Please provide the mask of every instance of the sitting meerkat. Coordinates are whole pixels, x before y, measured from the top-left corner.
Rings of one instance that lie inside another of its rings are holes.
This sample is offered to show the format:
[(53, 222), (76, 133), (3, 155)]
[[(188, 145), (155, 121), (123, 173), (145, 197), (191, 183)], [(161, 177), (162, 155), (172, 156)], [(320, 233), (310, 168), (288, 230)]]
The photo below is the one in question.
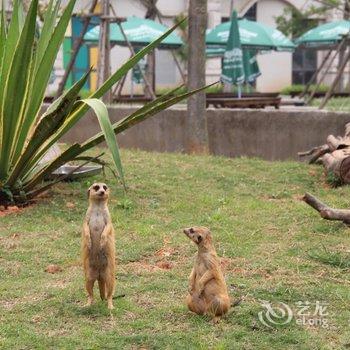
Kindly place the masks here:
[(113, 309), (113, 304), (112, 300), (115, 286), (115, 243), (114, 232), (109, 211), (107, 206), (109, 195), (109, 190), (106, 184), (102, 183), (94, 183), (88, 190), (89, 205), (83, 225), (82, 242), (82, 253), (83, 265), (85, 276), (86, 288), (88, 295), (88, 300), (87, 305), (93, 304), (93, 289), (94, 283), (97, 279), (98, 281), (101, 300), (107, 299), (109, 309)]
[(198, 246), (198, 252), (196, 258), (195, 263), (189, 278), (189, 293), (186, 299), (188, 307), (191, 311), (201, 315), (206, 314), (212, 316), (214, 322), (218, 322), (219, 318), (228, 312), (230, 305), (230, 300), (222, 271), (220, 265), (219, 260), (212, 242), (212, 238), (211, 233), (207, 227), (192, 227), (184, 229), (184, 233)]

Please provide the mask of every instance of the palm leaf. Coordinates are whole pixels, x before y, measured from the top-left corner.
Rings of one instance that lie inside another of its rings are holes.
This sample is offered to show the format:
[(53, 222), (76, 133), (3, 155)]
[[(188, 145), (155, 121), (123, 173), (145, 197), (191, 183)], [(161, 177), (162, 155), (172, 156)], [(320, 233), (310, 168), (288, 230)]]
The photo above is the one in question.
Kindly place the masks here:
[(90, 70), (72, 87), (63, 95), (52, 104), (40, 120), (33, 133), (27, 146), (12, 171), (7, 183), (10, 186), (14, 184), (16, 178), (25, 173), (29, 161), (37, 152), (40, 147), (45, 143), (46, 139), (54, 133), (58, 129), (72, 109), (77, 99), (81, 89), (85, 84), (91, 71)]
[[(114, 132), (117, 134), (133, 126), (167, 108), (193, 95), (194, 94), (204, 90), (217, 83), (216, 82), (209, 85), (189, 92), (178, 95), (160, 103), (155, 105), (151, 104), (150, 108), (145, 109), (140, 113), (137, 111), (114, 124), (113, 125)], [(94, 136), (81, 145), (80, 151), (83, 152), (100, 143), (103, 141), (103, 133), (99, 133)]]
[(36, 13), (38, 0), (32, 0), (25, 22), (23, 29), (19, 38), (13, 58), (8, 73), (10, 78), (6, 83), (6, 87), (4, 92), (3, 119), (3, 143), (1, 148), (0, 161), (0, 178), (5, 178), (7, 174), (12, 152), (12, 147), (17, 128), (18, 121), (20, 120), (20, 116), (23, 111), (23, 104), (25, 97), (28, 80), (27, 79), (30, 68), (32, 51), (27, 47), (32, 47), (34, 39), (36, 20)]
[(124, 176), (123, 169), (120, 156), (119, 149), (112, 125), (108, 116), (108, 111), (104, 103), (97, 99), (92, 98), (88, 99), (81, 100), (91, 107), (94, 111), (96, 115), (105, 138), (108, 147), (112, 155), (113, 160), (117, 171), (122, 181), (124, 187), (125, 189), (125, 181)]
[(1, 120), (3, 117), (3, 104), (2, 106), (3, 100), (3, 96), (5, 88), (9, 73), (9, 69), (11, 62), (13, 56), (15, 52), (15, 48), (19, 37), (19, 5), (18, 0), (14, 0), (13, 5), (13, 10), (10, 24), (9, 26), (5, 44), (2, 48), (3, 54), (3, 58), (0, 77), (0, 114)]
[(26, 193), (30, 192), (36, 185), (43, 181), (46, 176), (50, 174), (55, 170), (72, 159), (72, 154), (78, 153), (81, 146), (78, 144), (74, 144), (63, 152), (55, 159), (45, 166), (38, 172), (36, 172), (34, 176), (24, 183), (21, 190)]
[(50, 0), (48, 7), (45, 13), (44, 21), (37, 47), (36, 58), (35, 70), (37, 72), (38, 66), (41, 62), (46, 51), (50, 40), (54, 30), (59, 9), (61, 1)]
[(34, 122), (37, 114), (41, 106), (46, 88), (57, 53), (61, 44), (75, 4), (75, 0), (70, 0), (54, 30), (44, 54), (41, 60), (38, 64), (34, 73), (35, 77), (30, 88), (31, 93), (27, 104), (28, 106), (26, 113), (26, 118), (23, 122), (21, 133), (18, 143), (18, 148), (22, 148), (24, 144), (26, 136), (30, 128)]

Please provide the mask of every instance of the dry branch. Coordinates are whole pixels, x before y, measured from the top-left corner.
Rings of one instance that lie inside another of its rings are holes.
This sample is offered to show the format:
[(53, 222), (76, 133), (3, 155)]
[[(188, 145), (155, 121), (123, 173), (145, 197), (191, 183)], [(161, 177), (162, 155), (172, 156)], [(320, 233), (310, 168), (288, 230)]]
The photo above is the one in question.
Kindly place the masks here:
[(346, 209), (335, 209), (328, 206), (312, 195), (308, 193), (306, 193), (302, 199), (309, 205), (313, 208), (319, 212), (321, 217), (327, 220), (334, 220), (341, 221), (348, 225), (350, 225), (350, 210)]

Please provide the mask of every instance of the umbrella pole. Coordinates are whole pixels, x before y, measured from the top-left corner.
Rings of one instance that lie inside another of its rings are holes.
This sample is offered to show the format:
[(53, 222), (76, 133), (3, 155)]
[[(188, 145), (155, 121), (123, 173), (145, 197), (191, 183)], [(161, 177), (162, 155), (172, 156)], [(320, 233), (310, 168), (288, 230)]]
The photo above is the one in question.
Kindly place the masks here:
[(299, 97), (301, 98), (305, 96), (308, 93), (309, 89), (314, 82), (315, 81), (316, 81), (317, 76), (323, 68), (325, 65), (331, 54), (333, 50), (331, 49), (330, 49), (327, 54), (322, 61), (321, 65), (319, 66), (305, 87), (303, 91), (300, 95)]
[(336, 51), (334, 55), (331, 59), (326, 69), (323, 73), (318, 82), (316, 86), (313, 90), (308, 99), (306, 102), (306, 104), (310, 104), (310, 103), (313, 99), (315, 94), (329, 71), (334, 61), (338, 54), (342, 49), (346, 42), (344, 38), (339, 44)]
[(242, 85), (240, 84), (238, 84), (238, 98), (241, 99), (242, 97), (242, 90), (241, 92)]
[(133, 98), (134, 92), (134, 82), (131, 76), (131, 94), (130, 92), (131, 98)]

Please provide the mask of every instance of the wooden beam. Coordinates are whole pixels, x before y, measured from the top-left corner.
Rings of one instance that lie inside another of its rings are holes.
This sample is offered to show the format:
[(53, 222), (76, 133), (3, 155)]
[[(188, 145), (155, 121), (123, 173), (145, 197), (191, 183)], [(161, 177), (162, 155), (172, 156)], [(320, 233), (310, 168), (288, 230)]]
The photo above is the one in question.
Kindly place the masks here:
[(310, 104), (310, 103), (313, 99), (315, 94), (329, 71), (335, 59), (338, 55), (339, 53), (345, 45), (346, 42), (344, 38), (338, 45), (335, 53), (331, 59), (325, 70), (321, 76), (316, 86), (310, 95), (306, 102), (306, 104)]
[[(176, 65), (180, 73), (183, 83), (186, 83), (186, 80), (185, 75), (183, 71), (180, 63), (177, 57), (176, 56), (175, 52), (172, 50), (170, 50), (170, 51), (172, 55)], [(159, 11), (158, 10), (157, 16), (160, 23), (163, 24), (163, 22)]]
[(336, 76), (332, 83), (332, 84), (330, 88), (327, 92), (319, 107), (319, 109), (322, 109), (327, 103), (329, 99), (332, 95), (334, 90), (340, 79), (349, 60), (350, 58), (350, 48), (349, 48), (344, 58), (343, 59), (342, 63), (339, 68)]
[(88, 13), (92, 15), (84, 18), (83, 26), (80, 34), (78, 38), (74, 40), (74, 43), (71, 57), (69, 62), (66, 68), (63, 76), (59, 84), (57, 92), (56, 97), (57, 98), (62, 95), (63, 92), (68, 79), (69, 75), (71, 72), (75, 63), (78, 53), (84, 41), (84, 37), (86, 33), (88, 28), (95, 9), (97, 5), (98, 0), (93, 0), (91, 6)]
[[(143, 71), (139, 63), (135, 64), (137, 65), (139, 69), (143, 79), (152, 99), (156, 99), (156, 96), (154, 91)], [(117, 23), (125, 41), (133, 57), (135, 55), (135, 51), (133, 47), (128, 39), (124, 30), (122, 27), (120, 22)], [(114, 14), (115, 16), (116, 14), (116, 13), (112, 5), (111, 8), (111, 9)]]

